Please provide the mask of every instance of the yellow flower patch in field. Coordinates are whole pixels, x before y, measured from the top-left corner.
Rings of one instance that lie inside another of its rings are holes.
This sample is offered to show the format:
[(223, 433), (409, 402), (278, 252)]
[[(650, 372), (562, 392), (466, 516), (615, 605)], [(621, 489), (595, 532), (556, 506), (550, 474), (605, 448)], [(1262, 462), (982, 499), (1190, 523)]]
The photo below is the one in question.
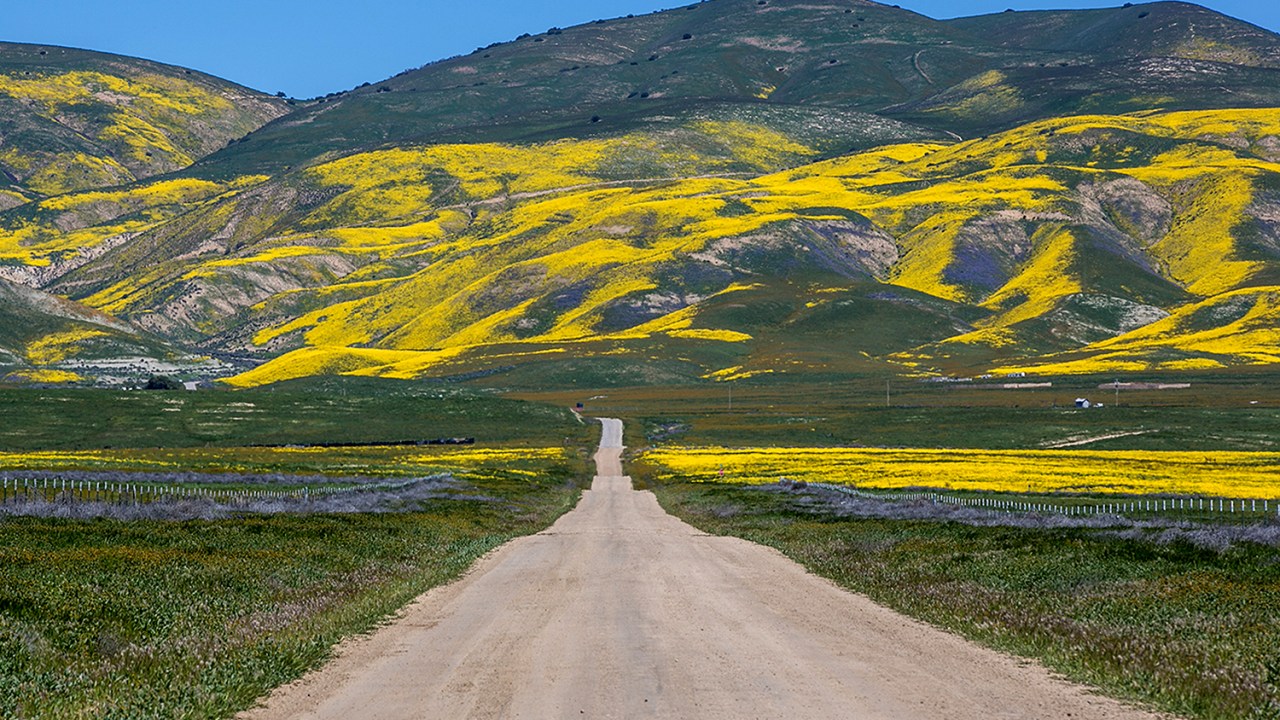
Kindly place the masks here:
[(1280, 498), (1280, 454), (1249, 452), (1081, 451), (1063, 450), (836, 449), (812, 448), (663, 448), (647, 451), (641, 458), (660, 467), (661, 477), (695, 481), (765, 484), (784, 478), (883, 489), (921, 487), (1000, 492), (1070, 492), (1142, 494), (1160, 493), (1241, 498)]
[(423, 475), (444, 471), (464, 472), (481, 467), (496, 467), (535, 471), (549, 462), (571, 458), (572, 452), (562, 447), (479, 448), (470, 446), (367, 446), (344, 448), (227, 448), (123, 449), (78, 451), (0, 452), (0, 470), (106, 470), (158, 472), (173, 471), (248, 473), (283, 473), (402, 477)]
[[(230, 100), (208, 90), (198, 83), (156, 74), (144, 74), (127, 77), (92, 71), (0, 75), (0, 95), (15, 99), (36, 114), (79, 131), (88, 139), (104, 144), (109, 148), (92, 155), (53, 147), (30, 155), (15, 165), (23, 174), (22, 184), (40, 193), (50, 195), (91, 187), (103, 187), (131, 181), (136, 177), (118, 161), (159, 169), (172, 169), (190, 164), (194, 147), (181, 148), (174, 144), (186, 134), (179, 129), (193, 118), (218, 116), (233, 108)], [(67, 109), (95, 105), (104, 110), (87, 128), (66, 117)]]
[[(227, 183), (190, 179), (163, 180), (130, 186), (119, 190), (97, 190), (69, 193), (39, 201), (38, 205), (43, 221), (15, 220), (0, 228), (0, 258), (17, 261), (30, 266), (48, 266), (55, 260), (82, 253), (126, 234), (143, 232), (179, 214), (191, 211), (194, 204), (211, 202), (262, 182), (267, 178), (260, 176), (244, 176)], [(91, 216), (104, 211), (109, 219), (84, 228), (73, 217), (69, 230), (62, 228), (63, 214)], [(87, 304), (102, 308), (115, 300), (120, 293), (101, 293)], [(140, 284), (138, 277), (123, 282), (129, 291), (135, 290)], [(117, 179), (102, 184), (113, 185), (123, 180)], [(85, 157), (90, 164), (98, 163), (97, 159)], [(72, 156), (60, 156), (61, 162)], [(5, 160), (0, 152), (0, 163)]]
[(85, 328), (50, 334), (45, 336), (27, 345), (26, 354), (29, 362), (39, 365), (46, 365), (60, 362), (79, 353), (83, 348), (83, 343), (94, 338), (105, 337), (110, 334), (102, 330)]
[(45, 368), (19, 370), (9, 374), (8, 377), (12, 379), (19, 379), (31, 383), (42, 383), (59, 384), (79, 382), (84, 379), (79, 375), (69, 371)]
[(0, 92), (15, 98), (37, 102), (49, 112), (108, 93), (113, 93), (129, 98), (131, 105), (139, 105), (151, 111), (161, 110), (192, 115), (230, 108), (230, 101), (205, 90), (196, 84), (156, 75), (140, 76), (132, 79), (90, 71), (74, 71), (65, 73), (24, 77), (0, 75)]
[(672, 330), (668, 334), (674, 337), (725, 342), (743, 342), (751, 340), (752, 336), (746, 333), (723, 329), (703, 329), (691, 328)]
[(974, 214), (961, 210), (947, 213), (939, 213), (927, 219), (904, 235), (901, 241), (907, 252), (893, 271), (892, 279), (894, 284), (913, 289), (953, 301), (962, 302), (968, 299), (964, 289), (946, 280), (944, 274), (955, 258), (956, 240), (964, 225)]
[(738, 159), (762, 170), (771, 168), (780, 164), (790, 156), (810, 156), (816, 154), (815, 151), (774, 130), (761, 126), (739, 121), (705, 121), (692, 124), (695, 129), (722, 140)]
[(1008, 112), (1022, 107), (1025, 102), (1020, 93), (1015, 87), (1005, 84), (1007, 76), (1000, 71), (992, 70), (962, 83), (956, 89), (972, 93), (946, 108), (949, 113), (960, 116), (998, 112)]

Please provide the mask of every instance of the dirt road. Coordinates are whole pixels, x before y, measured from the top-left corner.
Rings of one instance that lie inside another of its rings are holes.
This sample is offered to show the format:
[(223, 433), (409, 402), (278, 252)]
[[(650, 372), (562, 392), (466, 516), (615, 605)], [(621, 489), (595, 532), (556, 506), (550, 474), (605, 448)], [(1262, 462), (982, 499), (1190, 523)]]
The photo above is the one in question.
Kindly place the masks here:
[(398, 620), (372, 635), (344, 645), (333, 662), (299, 682), (279, 690), (244, 718), (400, 719), (405, 718), (952, 718), (1152, 718), (1049, 676), (1045, 669), (981, 648), (890, 611), (812, 575), (774, 551), (737, 539), (708, 536), (664, 512), (650, 493), (633, 491), (620, 466), (622, 423), (604, 419), (602, 445), (596, 457), (599, 475), (576, 508), (543, 533), (511, 542), (482, 560), (463, 580), (420, 597)]

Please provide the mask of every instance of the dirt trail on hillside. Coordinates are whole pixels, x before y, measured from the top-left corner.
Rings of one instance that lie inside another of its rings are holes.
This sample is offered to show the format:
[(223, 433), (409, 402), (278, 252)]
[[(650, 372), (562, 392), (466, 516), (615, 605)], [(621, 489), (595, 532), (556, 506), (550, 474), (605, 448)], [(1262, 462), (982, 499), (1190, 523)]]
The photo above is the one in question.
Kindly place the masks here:
[(1078, 447), (1107, 440), (1149, 434), (1157, 431), (1153, 430), (1124, 431), (1089, 437), (1077, 437), (1058, 442), (1042, 445), (1046, 449), (1063, 449), (1073, 447)]
[(543, 533), (515, 540), (485, 557), (460, 581), (421, 596), (395, 621), (369, 636), (342, 644), (335, 660), (297, 683), (281, 688), (243, 718), (399, 719), (404, 718), (949, 718), (1154, 718), (1055, 678), (1039, 666), (987, 650), (883, 608), (811, 574), (773, 550), (733, 538), (709, 536), (663, 512), (651, 493), (634, 491), (620, 468), (622, 423), (604, 419), (602, 445), (596, 457), (599, 475), (576, 508)]

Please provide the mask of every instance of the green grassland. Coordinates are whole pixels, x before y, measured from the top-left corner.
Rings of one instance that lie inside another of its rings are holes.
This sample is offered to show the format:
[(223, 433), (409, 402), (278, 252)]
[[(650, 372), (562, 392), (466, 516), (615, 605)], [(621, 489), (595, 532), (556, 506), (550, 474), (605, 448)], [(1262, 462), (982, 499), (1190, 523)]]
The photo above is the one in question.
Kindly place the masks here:
[[(276, 477), (276, 485), (247, 485), (257, 490), (294, 489), (289, 477), (400, 478), (451, 472), (455, 482), (444, 491), (399, 512), (242, 514), (210, 521), (6, 518), (0, 522), (0, 560), (7, 578), (0, 592), (0, 715), (7, 717), (225, 717), (323, 661), (340, 638), (368, 630), (421, 592), (455, 578), (487, 551), (514, 537), (541, 530), (574, 504), (589, 474), (588, 449), (598, 432), (561, 408), (495, 397), (489, 393), (436, 384), (339, 378), (301, 381), (250, 391), (153, 392), (82, 389), (0, 389), (5, 424), (0, 465), (6, 471), (42, 470), (105, 473), (118, 482), (134, 471), (173, 474), (173, 483), (199, 485), (211, 478), (185, 473), (230, 473), (229, 488), (249, 476)], [(475, 447), (297, 448), (308, 443), (367, 443), (461, 436), (476, 437)]]
[(1280, 708), (1280, 624), (1280, 580), (1275, 548), (1243, 544), (1221, 553), (1180, 542), (1168, 544), (1126, 539), (1099, 530), (983, 527), (947, 522), (839, 518), (798, 495), (714, 484), (673, 482), (652, 487), (666, 509), (707, 532), (736, 536), (774, 547), (815, 572), (900, 611), (1001, 650), (1039, 659), (1052, 670), (1118, 697), (1135, 700), (1185, 717), (1222, 719), (1273, 717)]
[(505, 456), (500, 465), (469, 465), (458, 475), (466, 480), (459, 496), (434, 500), (417, 512), (384, 514), (252, 516), (231, 520), (178, 522), (9, 518), (0, 523), (0, 561), (6, 569), (6, 581), (0, 589), (0, 714), (9, 717), (44, 718), (86, 717), (113, 718), (225, 717), (252, 704), (260, 696), (322, 662), (339, 639), (369, 629), (423, 591), (457, 577), (482, 554), (513, 537), (541, 530), (574, 504), (585, 477), (585, 456), (569, 451), (560, 462), (515, 462)]
[[(979, 379), (963, 383), (941, 383), (870, 373), (798, 377), (763, 375), (738, 380), (669, 386), (586, 386), (581, 390), (546, 391), (520, 384), (504, 387), (512, 396), (552, 404), (584, 402), (590, 415), (627, 418), (628, 445), (634, 448), (666, 444), (699, 446), (902, 447), (1037, 449), (1068, 442), (1089, 450), (1229, 450), (1274, 451), (1280, 432), (1280, 407), (1274, 371), (1119, 375), (1122, 383), (1137, 381), (1191, 385), (1180, 389), (1123, 389), (1119, 392), (1098, 386), (1114, 382), (1117, 376), (1073, 376), (1052, 378), (1052, 388), (1001, 389), (1002, 379)], [(1105, 405), (1081, 411), (1073, 403), (1080, 396)], [(511, 377), (497, 374), (482, 381), (499, 386)]]
[(576, 420), (566, 408), (497, 397), (491, 393), (442, 384), (349, 378), (298, 381), (250, 391), (134, 391), (52, 388), (0, 388), (0, 411), (6, 419), (0, 434), (0, 450), (89, 450), (105, 448), (186, 448), (424, 441), (446, 438), (474, 438), (479, 447), (520, 445), (543, 446), (589, 445), (591, 428)]

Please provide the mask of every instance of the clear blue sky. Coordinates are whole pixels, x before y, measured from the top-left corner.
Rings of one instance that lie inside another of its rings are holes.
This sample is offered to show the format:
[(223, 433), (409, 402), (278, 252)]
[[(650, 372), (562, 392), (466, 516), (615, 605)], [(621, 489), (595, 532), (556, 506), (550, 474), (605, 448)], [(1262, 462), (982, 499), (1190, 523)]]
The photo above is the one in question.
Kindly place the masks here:
[[(355, 2), (320, 0), (9, 0), (0, 17), (0, 40), (62, 45), (138, 56), (200, 70), (268, 92), (283, 91), (295, 97), (310, 97), (382, 79), (403, 70), (529, 32), (688, 4), (688, 0), (370, 0)], [(904, 7), (937, 18), (1019, 9), (1115, 7), (1124, 0), (891, 0)], [(1208, 7), (1280, 32), (1280, 3), (1275, 0), (1205, 0)]]

